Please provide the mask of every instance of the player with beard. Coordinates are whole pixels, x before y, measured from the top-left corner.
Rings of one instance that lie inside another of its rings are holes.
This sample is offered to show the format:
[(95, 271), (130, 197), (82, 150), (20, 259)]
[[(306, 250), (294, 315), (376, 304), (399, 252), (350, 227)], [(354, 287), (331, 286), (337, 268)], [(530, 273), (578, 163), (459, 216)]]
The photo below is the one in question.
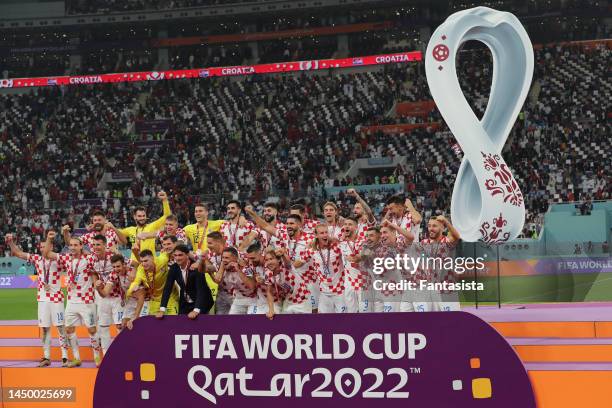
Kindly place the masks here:
[(99, 279), (93, 284), (97, 291), (96, 296), (96, 301), (98, 321), (98, 333), (101, 345), (104, 355), (106, 354), (111, 343), (112, 339), (110, 332), (110, 325), (115, 324), (120, 332), (123, 315), (123, 301), (124, 297), (118, 286), (108, 296), (104, 296), (103, 291), (106, 284), (110, 283), (110, 279), (113, 268), (111, 259), (114, 253), (107, 250), (107, 241), (104, 235), (99, 234), (92, 238), (92, 245), (94, 264), (94, 269)]
[(290, 214), (294, 215), (298, 215), (302, 221), (301, 226), (302, 230), (306, 233), (314, 236), (314, 231), (315, 227), (319, 224), (318, 220), (308, 218), (307, 215), (305, 206), (302, 204), (295, 204), (290, 207)]
[(236, 314), (245, 315), (251, 309), (257, 305), (257, 284), (253, 269), (239, 263), (239, 255), (237, 250), (231, 246), (224, 249), (222, 257), (223, 261), (221, 267), (218, 272), (217, 281), (222, 280), (224, 285), (233, 296), (232, 305), (228, 313), (234, 315)]
[(319, 290), (318, 313), (346, 313), (346, 306), (344, 302), (345, 278), (344, 261), (341, 249), (338, 241), (331, 237), (329, 233), (329, 226), (326, 224), (319, 224), (315, 229), (315, 237), (307, 256), (310, 262), (309, 269), (309, 274), (316, 278), (319, 285)]
[(245, 274), (254, 278), (256, 285), (256, 299), (253, 305), (248, 309), (246, 314), (265, 314), (267, 310), (267, 289), (264, 284), (265, 280), (265, 274), (264, 257), (260, 242), (256, 241), (247, 248), (245, 258), (246, 262), (245, 269)]
[(166, 218), (163, 229), (157, 232), (142, 232), (137, 235), (137, 239), (143, 241), (147, 239), (154, 238), (161, 243), (164, 237), (169, 236), (175, 236), (177, 240), (187, 244), (188, 242), (187, 236), (184, 230), (181, 227), (180, 229), (178, 219), (173, 213)]
[(253, 223), (247, 222), (242, 215), (242, 208), (241, 203), (235, 200), (232, 200), (227, 203), (226, 210), (226, 220), (221, 227), (220, 231), (224, 236), (226, 241), (226, 245), (238, 249), (243, 241), (254, 229)]
[[(447, 258), (451, 257), (453, 251), (460, 240), (460, 234), (452, 224), (443, 216), (431, 217), (428, 223), (428, 232), (427, 237), (421, 240), (420, 245), (423, 252), (430, 258)], [(457, 293), (452, 291), (442, 291), (440, 294), (441, 299), (432, 305), (434, 310), (443, 311), (460, 311), (460, 305)], [(430, 272), (437, 282), (457, 282), (454, 270), (436, 270)], [(443, 234), (445, 229), (450, 233), (447, 235)]]
[(338, 209), (336, 204), (332, 202), (326, 202), (323, 207), (323, 213), (326, 224), (327, 222), (329, 236), (337, 240), (341, 239), (344, 220), (343, 218), (339, 216)]
[[(416, 240), (418, 241), (420, 225), (422, 218), (421, 214), (416, 210), (411, 201), (407, 197), (405, 201), (399, 196), (391, 196), (386, 203), (386, 208), (387, 212), (385, 218), (402, 229), (410, 231), (414, 235)], [(398, 238), (402, 239), (400, 234)]]
[(355, 189), (347, 189), (347, 195), (355, 198), (356, 202), (353, 209), (353, 216), (357, 218), (358, 222), (357, 230), (357, 234), (360, 239), (365, 240), (365, 234), (368, 228), (370, 228), (376, 225), (376, 219), (372, 211), (368, 205), (358, 193)]
[[(185, 226), (184, 229), (186, 235), (193, 250), (199, 259), (201, 258), (208, 248), (208, 237), (210, 233), (219, 231), (225, 220), (208, 220), (209, 212), (207, 204), (203, 203), (195, 204), (194, 211), (194, 215), (196, 223)], [(206, 274), (205, 277), (214, 299), (216, 301), (217, 294), (218, 290), (217, 285), (210, 274)], [(207, 261), (203, 259), (197, 264), (199, 265)]]
[[(147, 212), (145, 207), (138, 207), (133, 210), (133, 218), (136, 224), (137, 225), (128, 227), (118, 230), (119, 239), (123, 242), (129, 242), (132, 247), (136, 243), (138, 235), (145, 232), (151, 232), (156, 233), (163, 228), (167, 216), (171, 215), (171, 211), (167, 195), (164, 191), (160, 191), (157, 196), (162, 202), (163, 214), (160, 218), (148, 224)], [(139, 250), (148, 250), (155, 253), (155, 238), (148, 238), (139, 243)]]
[(344, 296), (344, 300), (348, 313), (363, 313), (371, 311), (371, 303), (366, 299), (362, 300), (362, 290), (366, 284), (366, 274), (361, 270), (358, 262), (356, 262), (356, 257), (360, 252), (365, 240), (359, 237), (358, 232), (358, 219), (354, 217), (344, 218), (343, 234), (340, 243), (340, 247), (342, 251), (346, 276)]
[(126, 261), (122, 254), (114, 254), (111, 258), (113, 270), (101, 293), (105, 297), (109, 296), (113, 291), (118, 291), (124, 303), (124, 310), (121, 327), (126, 327), (131, 330), (133, 326), (133, 321), (139, 317), (148, 315), (148, 305), (145, 300), (145, 288), (141, 287), (134, 290), (129, 298), (125, 299), (125, 295), (129, 288), (135, 277), (135, 270), (132, 266), (130, 261)]
[(282, 228), (267, 223), (262, 218), (257, 216), (251, 206), (247, 206), (245, 210), (254, 220), (259, 228), (272, 236), (276, 237), (276, 248), (287, 248), (286, 255), (288, 264), (292, 273), (297, 277), (299, 281), (303, 281), (307, 286), (308, 297), (310, 300), (310, 305), (305, 305), (297, 298), (292, 298), (299, 301), (294, 304), (290, 301), (286, 305), (289, 313), (306, 313), (306, 310), (316, 313), (318, 308), (319, 292), (319, 285), (314, 275), (309, 273), (310, 246), (314, 239), (313, 235), (306, 233), (302, 230), (302, 220), (300, 216), (296, 214), (290, 214), (287, 218), (286, 225)]
[[(98, 235), (102, 235), (106, 237), (107, 250), (111, 251), (118, 246), (119, 243), (125, 244), (126, 242), (122, 242), (115, 226), (108, 221), (104, 213), (99, 210), (95, 210), (92, 214), (91, 224), (88, 228), (89, 232), (80, 237), (82, 243), (91, 250), (93, 249), (94, 241), (94, 237)], [(64, 242), (69, 243), (71, 238), (69, 226), (65, 225), (62, 229), (62, 233), (64, 240)]]
[(225, 237), (218, 231), (214, 231), (207, 235), (207, 251), (203, 253), (201, 259), (204, 263), (202, 265), (206, 274), (215, 285), (215, 294), (216, 299), (214, 307), (214, 314), (223, 315), (229, 314), (233, 300), (232, 295), (224, 284), (220, 285), (216, 278), (223, 261), (223, 252), (226, 247)]
[[(64, 295), (61, 289), (61, 269), (56, 261), (45, 259), (43, 256), (24, 252), (16, 246), (12, 233), (5, 236), (5, 241), (11, 249), (11, 255), (17, 257), (26, 261), (34, 266), (36, 270), (38, 278), (37, 300), (38, 306), (38, 320), (41, 331), (41, 338), (43, 345), (43, 358), (40, 360), (39, 367), (46, 367), (51, 365), (51, 324), (57, 328), (59, 335), (59, 343), (61, 348), (62, 358), (62, 367), (68, 366), (66, 336), (64, 324)], [(39, 249), (42, 254), (44, 248), (45, 242), (39, 243)]]
[(272, 226), (276, 232), (272, 234), (258, 226), (262, 223), (257, 223), (256, 218), (260, 218), (256, 213), (253, 212), (251, 206), (247, 206), (251, 211), (247, 212), (245, 207), (245, 212), (250, 215), (253, 220), (257, 225), (257, 228), (252, 231), (243, 241), (240, 246), (240, 250), (243, 250), (248, 247), (256, 238), (260, 243), (262, 249), (271, 246), (276, 247), (280, 245), (280, 241), (286, 241), (287, 237), (287, 226), (278, 220), (278, 207), (276, 203), (270, 202), (264, 203), (262, 218), (265, 223)]
[(69, 245), (70, 253), (58, 254), (52, 251), (53, 242), (57, 234), (51, 230), (47, 235), (47, 239), (43, 251), (43, 256), (48, 259), (56, 261), (60, 267), (67, 271), (68, 291), (68, 299), (65, 311), (65, 320), (67, 339), (73, 350), (73, 361), (68, 363), (68, 367), (75, 367), (80, 366), (81, 362), (78, 343), (75, 331), (77, 325), (86, 325), (89, 335), (95, 363), (99, 366), (101, 350), (96, 333), (97, 318), (93, 284), (98, 278), (94, 268), (94, 255), (86, 255), (83, 251), (83, 246), (79, 238), (71, 238)]
[[(234, 300), (234, 290), (231, 274), (239, 274), (239, 272), (242, 268), (238, 261), (238, 253), (236, 249), (232, 247), (227, 246), (221, 250), (221, 261), (214, 275), (214, 280), (218, 286), (218, 290), (216, 308), (216, 315), (226, 315), (230, 313)], [(220, 242), (216, 242), (212, 245), (220, 244)]]

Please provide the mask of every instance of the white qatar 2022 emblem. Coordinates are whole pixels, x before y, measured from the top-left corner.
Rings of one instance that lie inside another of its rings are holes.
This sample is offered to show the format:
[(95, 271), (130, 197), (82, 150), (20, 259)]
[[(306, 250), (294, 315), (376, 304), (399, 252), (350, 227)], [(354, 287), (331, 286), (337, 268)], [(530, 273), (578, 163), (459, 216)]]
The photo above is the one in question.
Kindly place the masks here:
[[(513, 14), (494, 10), (486, 7), (477, 7), (455, 13), (436, 29), (429, 42), (425, 58), (426, 76), (431, 93), (439, 111), (464, 152), (464, 157), (457, 175), (452, 196), (451, 209), (452, 221), (464, 240), (469, 242), (482, 241), (489, 244), (500, 243), (516, 238), (522, 231), (525, 219), (525, 208), (523, 195), (515, 178), (502, 157), (502, 149), (529, 92), (533, 74), (534, 60), (532, 44), (522, 24)], [(463, 43), (472, 40), (480, 41), (490, 48), (493, 61), (492, 87), (484, 116), (479, 120), (468, 103), (461, 89), (457, 75), (456, 64), (457, 53)]]

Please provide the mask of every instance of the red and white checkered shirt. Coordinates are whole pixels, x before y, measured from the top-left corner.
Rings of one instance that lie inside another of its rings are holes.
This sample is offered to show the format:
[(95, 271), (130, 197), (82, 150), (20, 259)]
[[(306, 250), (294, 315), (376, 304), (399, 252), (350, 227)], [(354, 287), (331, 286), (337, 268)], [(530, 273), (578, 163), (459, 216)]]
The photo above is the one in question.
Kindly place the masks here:
[(366, 237), (366, 233), (368, 230), (376, 225), (376, 221), (369, 221), (369, 220), (365, 222), (360, 222), (358, 223), (357, 232), (359, 238), (361, 239), (365, 239)]
[[(223, 282), (236, 299), (252, 298), (256, 298), (257, 291), (252, 289), (248, 288), (239, 275), (239, 272), (235, 270), (226, 270), (224, 274), (224, 278)], [(247, 268), (243, 272), (249, 277), (253, 277), (253, 271)]]
[(251, 222), (247, 222), (245, 226), (241, 227), (236, 224), (226, 221), (221, 227), (220, 232), (224, 235), (227, 247), (233, 247), (238, 248), (242, 242), (255, 228)]
[[(415, 243), (419, 239), (418, 234), (418, 226), (414, 224), (411, 212), (406, 211), (401, 218), (390, 218), (389, 221), (403, 229), (413, 233), (415, 235), (414, 239)], [(405, 237), (398, 232), (397, 233), (397, 238), (399, 243), (403, 243), (405, 241)]]
[(302, 227), (302, 231), (308, 234), (314, 234), (315, 232), (316, 227), (319, 223), (319, 221), (315, 219), (306, 218), (304, 219), (303, 220)]
[(280, 269), (276, 274), (269, 269), (265, 269), (266, 278), (265, 283), (272, 288), (272, 292), (274, 299), (274, 303), (284, 299), (297, 304), (309, 301), (310, 293), (307, 282), (299, 276), (283, 266)]
[[(457, 243), (450, 240), (447, 236), (444, 235), (437, 241), (430, 238), (425, 238), (420, 241), (420, 250), (429, 258), (449, 258), (451, 255)], [(457, 281), (455, 272), (451, 269), (439, 269), (434, 270), (428, 270), (428, 275), (434, 279), (434, 282), (443, 282), (456, 283)], [(453, 291), (446, 291), (442, 290), (441, 293), (450, 293)]]
[(331, 224), (328, 224), (328, 235), (333, 238), (339, 240), (341, 239), (343, 234), (342, 231), (342, 225), (339, 223), (335, 223)]
[(340, 241), (340, 247), (343, 255), (346, 280), (347, 285), (357, 291), (361, 290), (366, 285), (366, 273), (362, 271), (358, 262), (349, 262), (348, 257), (358, 255), (363, 247), (365, 240), (358, 237), (354, 240), (344, 240)]
[[(61, 279), (60, 275), (62, 270), (56, 261), (46, 259), (39, 255), (35, 254), (28, 254), (27, 261), (35, 266), (38, 277), (37, 301), (42, 302), (48, 302), (59, 303), (63, 302), (64, 298), (63, 292), (61, 290)], [(45, 287), (46, 283), (48, 286), (48, 291)]]
[[(116, 232), (112, 229), (108, 228), (103, 235), (105, 236), (107, 240), (106, 244), (106, 248), (110, 249), (117, 246), (119, 242), (118, 236)], [(82, 244), (87, 246), (93, 250), (93, 244), (94, 240), (93, 239), (96, 235), (100, 235), (100, 231), (90, 231), (80, 237)]]
[(93, 279), (95, 259), (93, 255), (86, 255), (82, 254), (79, 258), (74, 258), (72, 254), (68, 253), (58, 254), (58, 264), (67, 271), (68, 285), (68, 302), (91, 304), (95, 302), (94, 293), (94, 283)]
[[(185, 232), (182, 228), (177, 228), (174, 235), (177, 239), (179, 241), (184, 241), (182, 242), (187, 243), (189, 242), (187, 236)], [(162, 229), (162, 230), (158, 231), (156, 237), (157, 240), (160, 241), (166, 236), (169, 234), (166, 231)]]
[(258, 234), (258, 239), (261, 243), (262, 251), (269, 246), (278, 247), (282, 247), (284, 242), (288, 239), (288, 233), (286, 224), (278, 222), (275, 225), (276, 230), (274, 235), (269, 234), (268, 232), (260, 228), (256, 228), (255, 230)]
[[(255, 278), (256, 282), (256, 295), (260, 303), (265, 303), (267, 296), (267, 287), (265, 283), (265, 279), (266, 277), (265, 272), (266, 268), (262, 265), (255, 265), (251, 262), (249, 260), (247, 264), (244, 271), (247, 276), (251, 276)], [(259, 276), (260, 280), (257, 279)]]
[(343, 258), (340, 246), (336, 241), (325, 248), (317, 248), (309, 250), (308, 255), (311, 262), (309, 266), (310, 270), (309, 274), (315, 277), (319, 284), (320, 293), (325, 294), (335, 294), (340, 295), (344, 293), (344, 285), (345, 275)]
[(309, 253), (311, 244), (314, 239), (313, 235), (301, 231), (299, 235), (292, 238), (288, 235), (286, 237), (281, 246), (287, 248), (288, 256), (292, 265), (297, 260), (301, 260), (305, 262), (299, 269), (292, 266), (292, 271), (299, 276), (301, 276), (306, 282), (314, 282), (316, 278), (312, 274), (309, 268), (310, 252)]
[[(92, 255), (94, 260), (94, 271), (98, 274), (99, 278), (105, 285), (110, 282), (114, 283), (111, 277), (113, 270), (111, 259), (114, 254), (113, 252), (106, 252), (104, 257), (98, 257), (98, 255), (94, 253), (90, 254)], [(114, 284), (113, 289), (109, 297), (122, 297), (119, 285)], [(116, 276), (114, 279), (116, 280)]]

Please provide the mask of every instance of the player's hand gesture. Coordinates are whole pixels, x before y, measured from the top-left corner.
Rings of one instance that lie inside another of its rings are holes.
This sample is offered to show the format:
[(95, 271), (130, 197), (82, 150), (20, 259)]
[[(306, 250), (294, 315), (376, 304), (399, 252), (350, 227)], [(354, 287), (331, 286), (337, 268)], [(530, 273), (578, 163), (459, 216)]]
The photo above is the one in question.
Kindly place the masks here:
[(198, 317), (199, 313), (195, 311), (190, 311), (192, 312), (188, 313), (188, 318), (192, 320), (194, 320)]
[(58, 234), (54, 231), (49, 231), (47, 235), (47, 240), (50, 241), (54, 241), (57, 235)]
[(159, 200), (165, 201), (169, 198), (168, 197), (165, 191), (161, 190), (163, 191), (158, 192), (157, 196)]
[(158, 311), (155, 316), (156, 318), (160, 320), (163, 319), (164, 315), (164, 312), (162, 311)]
[(269, 310), (266, 314), (268, 319), (271, 320), (273, 320), (275, 313), (273, 309), (269, 309)]
[(8, 245), (9, 244), (13, 242), (13, 235), (9, 233), (5, 235), (5, 241)]
[(386, 218), (382, 221), (381, 226), (384, 227), (390, 228), (392, 227), (392, 223), (389, 221), (390, 220)]
[[(67, 225), (63, 225), (61, 231), (62, 229), (62, 233), (70, 232), (71, 229), (69, 225), (65, 224)], [(88, 231), (89, 230), (91, 230), (92, 226), (92, 224), (91, 224), (87, 226)]]
[(103, 281), (101, 280), (97, 280), (95, 283), (95, 285), (96, 289), (100, 290), (103, 289), (104, 285)]
[(445, 216), (440, 215), (436, 217), (436, 219), (437, 221), (442, 223), (443, 225), (447, 225), (448, 221)]
[(351, 188), (346, 191), (346, 194), (350, 196), (355, 197), (358, 195), (355, 189)]
[(239, 218), (238, 225), (241, 228), (245, 227), (247, 225), (247, 221), (245, 217), (241, 215)]
[(294, 261), (293, 265), (295, 268), (299, 268), (303, 266), (306, 263), (303, 260), (299, 259), (298, 259)]
[(126, 327), (130, 330), (134, 329), (133, 328), (133, 319), (129, 319), (126, 323)]
[(254, 209), (252, 205), (246, 205), (244, 209), (247, 214), (254, 214)]

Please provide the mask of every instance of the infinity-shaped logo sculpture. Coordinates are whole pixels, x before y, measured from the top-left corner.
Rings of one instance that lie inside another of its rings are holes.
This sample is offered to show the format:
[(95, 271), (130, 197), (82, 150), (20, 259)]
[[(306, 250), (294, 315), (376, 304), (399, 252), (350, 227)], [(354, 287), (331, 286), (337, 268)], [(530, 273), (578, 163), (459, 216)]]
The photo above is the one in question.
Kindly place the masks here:
[[(528, 93), (532, 79), (534, 62), (532, 45), (524, 28), (514, 15), (484, 7), (477, 7), (452, 14), (433, 34), (427, 48), (425, 63), (428, 85), (438, 109), (463, 150), (464, 157), (457, 175), (452, 196), (451, 211), (452, 221), (464, 240), (471, 242), (481, 240), (489, 244), (504, 242), (515, 238), (522, 232), (525, 216), (524, 199), (517, 182), (501, 155), (503, 147)], [(456, 64), (457, 53), (463, 43), (470, 40), (477, 40), (487, 45), (491, 51), (493, 59), (492, 87), (486, 111), (481, 121), (476, 117), (463, 94), (457, 77)]]

